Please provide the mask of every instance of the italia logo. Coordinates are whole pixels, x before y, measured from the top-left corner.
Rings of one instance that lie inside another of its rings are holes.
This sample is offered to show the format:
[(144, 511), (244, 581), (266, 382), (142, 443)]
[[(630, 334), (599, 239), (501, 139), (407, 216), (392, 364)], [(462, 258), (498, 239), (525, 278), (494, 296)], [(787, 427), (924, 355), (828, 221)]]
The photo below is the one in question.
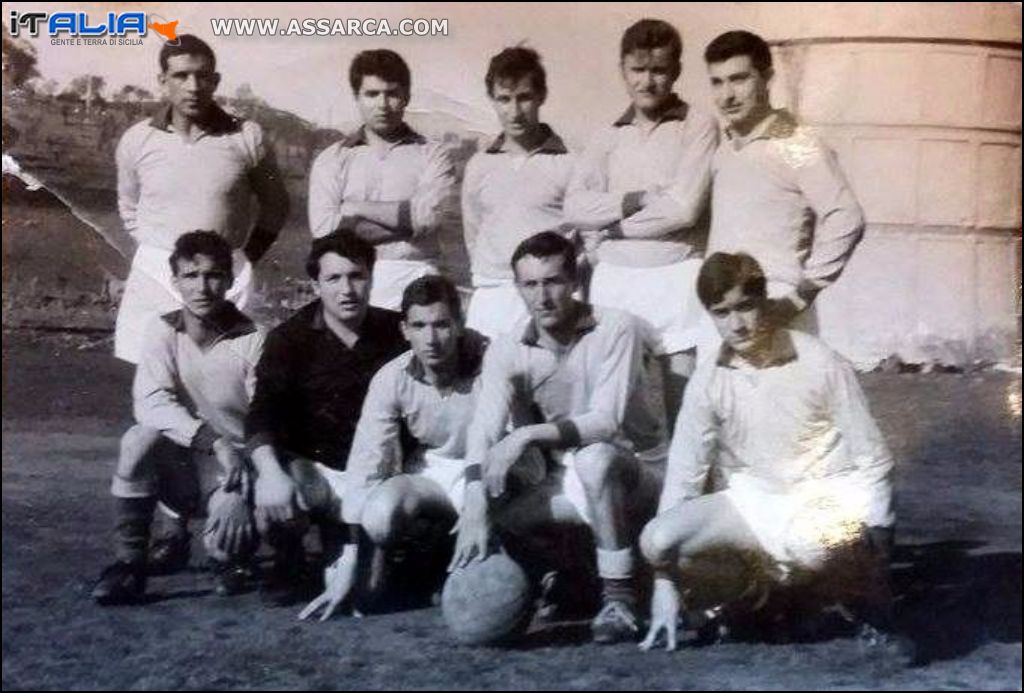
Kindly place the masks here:
[(10, 11), (9, 30), (12, 37), (20, 36), (24, 28), (30, 37), (38, 37), (42, 29), (49, 37), (123, 37), (133, 34), (143, 37), (151, 29), (169, 42), (177, 42), (177, 21), (169, 22), (158, 16), (153, 16), (154, 21), (147, 21), (146, 12), (107, 12), (104, 19), (94, 19), (84, 12), (62, 12), (50, 13), (40, 12), (22, 13)]

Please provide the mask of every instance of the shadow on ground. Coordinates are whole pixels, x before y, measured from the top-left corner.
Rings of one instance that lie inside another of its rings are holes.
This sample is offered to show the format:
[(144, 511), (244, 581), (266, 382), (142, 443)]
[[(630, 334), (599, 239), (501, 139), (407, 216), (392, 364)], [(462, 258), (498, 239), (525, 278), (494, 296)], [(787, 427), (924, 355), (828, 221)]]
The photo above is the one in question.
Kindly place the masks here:
[(935, 542), (927, 544), (899, 546), (894, 556), (893, 581), (898, 600), (897, 619), (899, 629), (915, 641), (921, 660), (928, 661), (960, 657), (988, 642), (1021, 643), (1021, 553), (1006, 552), (984, 553), (983, 545), (975, 542)]

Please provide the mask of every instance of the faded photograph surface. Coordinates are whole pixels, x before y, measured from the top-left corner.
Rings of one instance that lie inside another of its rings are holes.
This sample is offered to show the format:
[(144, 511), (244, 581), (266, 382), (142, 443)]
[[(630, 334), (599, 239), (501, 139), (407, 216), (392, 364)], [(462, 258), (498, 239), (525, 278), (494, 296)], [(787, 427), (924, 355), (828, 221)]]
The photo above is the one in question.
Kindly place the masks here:
[(1021, 9), (1019, 3), (576, 3), (148, 4), (8, 2), (3, 12), (3, 684), (5, 688), (777, 688), (1021, 687)]

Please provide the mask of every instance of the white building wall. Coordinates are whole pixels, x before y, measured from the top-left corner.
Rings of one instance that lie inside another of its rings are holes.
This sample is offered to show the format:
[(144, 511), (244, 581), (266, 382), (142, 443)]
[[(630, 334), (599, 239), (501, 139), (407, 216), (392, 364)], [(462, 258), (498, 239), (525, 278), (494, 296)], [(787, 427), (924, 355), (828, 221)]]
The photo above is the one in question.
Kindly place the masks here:
[(859, 40), (781, 42), (776, 49), (778, 72), (776, 100), (789, 106), (834, 146), (866, 213), (870, 228), (845, 276), (820, 299), (821, 335), (854, 360), (868, 365), (893, 353), (911, 362), (934, 361), (954, 363), (1012, 358), (1018, 344), (1020, 303), (1021, 149), (1021, 50), (995, 43), (955, 43), (877, 37)]
[(760, 33), (773, 44), (777, 63), (772, 101), (793, 111), (833, 145), (866, 213), (869, 230), (842, 278), (819, 298), (821, 336), (857, 363), (868, 366), (894, 353), (909, 362), (963, 363), (1019, 358), (1021, 295), (1021, 11), (1018, 3), (790, 3), (735, 3), (736, 26)]

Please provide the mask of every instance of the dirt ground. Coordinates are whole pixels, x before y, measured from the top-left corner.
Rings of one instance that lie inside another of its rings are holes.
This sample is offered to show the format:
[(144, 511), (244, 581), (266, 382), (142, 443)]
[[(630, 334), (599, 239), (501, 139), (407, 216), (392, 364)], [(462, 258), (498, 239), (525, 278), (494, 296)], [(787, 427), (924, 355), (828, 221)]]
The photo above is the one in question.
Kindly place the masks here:
[(880, 424), (898, 458), (899, 520), (895, 572), (901, 627), (918, 643), (927, 663), (906, 669), (891, 656), (848, 635), (786, 645), (751, 642), (686, 648), (678, 652), (643, 654), (630, 645), (603, 648), (587, 643), (582, 623), (533, 631), (513, 649), (472, 649), (454, 645), (445, 634), (437, 608), (319, 624), (299, 623), (294, 610), (264, 608), (255, 594), (223, 599), (212, 594), (209, 576), (198, 570), (151, 581), (151, 602), (137, 607), (99, 608), (87, 598), (91, 582), (110, 557), (111, 504), (106, 490), (119, 434), (129, 422), (129, 370), (110, 357), (108, 345), (71, 338), (3, 334), (2, 679), (3, 689), (194, 689), (217, 688), (360, 689), (384, 688), (515, 689), (908, 689), (1021, 689), (1021, 379), (1007, 374), (864, 375), (863, 380)]

